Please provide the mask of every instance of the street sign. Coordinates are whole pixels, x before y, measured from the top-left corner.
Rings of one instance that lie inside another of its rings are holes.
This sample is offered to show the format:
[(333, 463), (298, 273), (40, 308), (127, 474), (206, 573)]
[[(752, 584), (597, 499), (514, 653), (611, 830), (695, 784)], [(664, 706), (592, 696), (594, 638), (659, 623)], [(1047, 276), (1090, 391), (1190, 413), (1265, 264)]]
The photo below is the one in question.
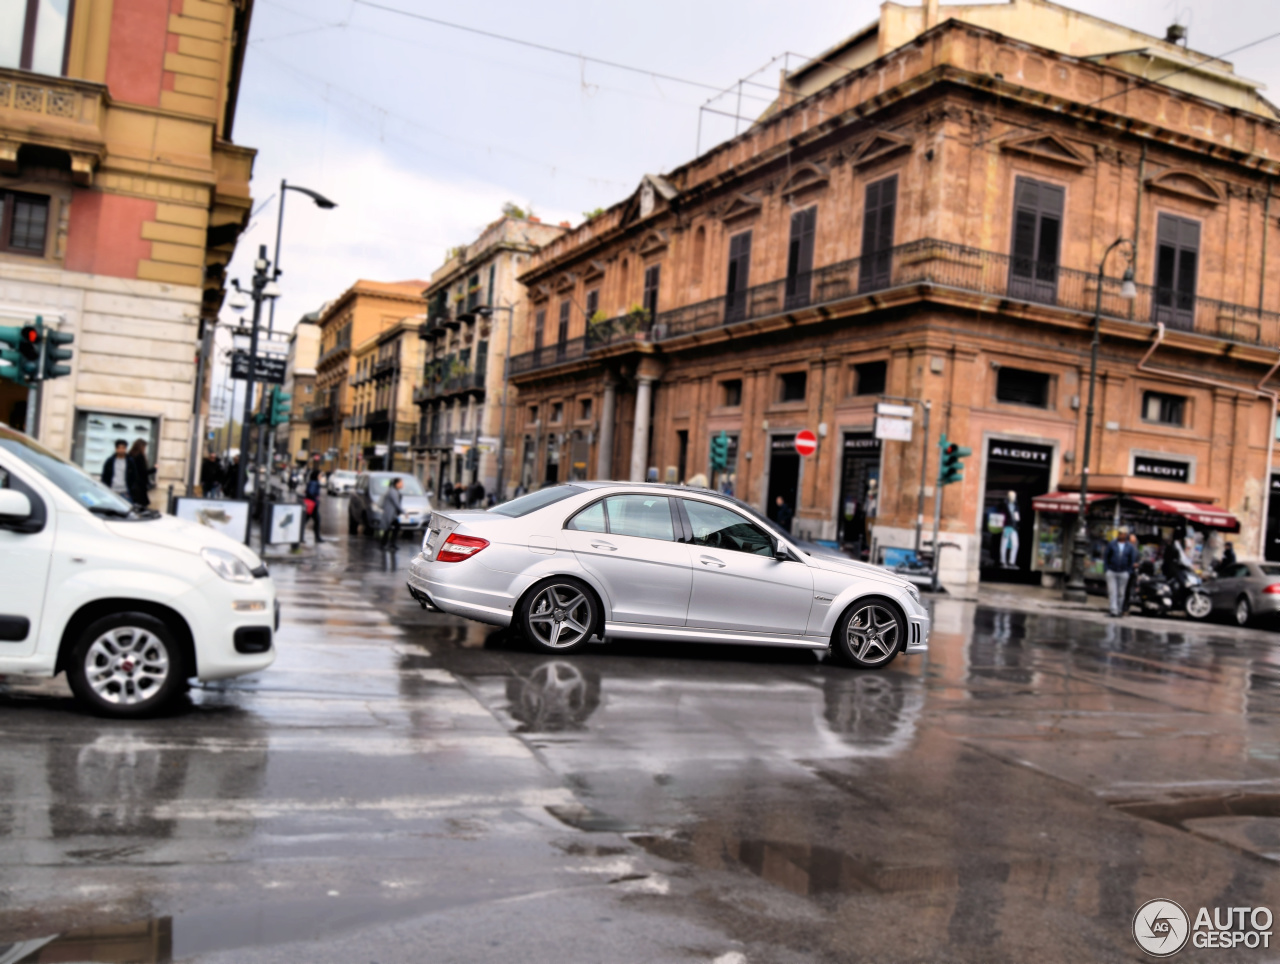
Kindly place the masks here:
[(816, 450), (818, 442), (816, 436), (812, 431), (806, 430), (802, 430), (795, 435), (794, 444), (795, 449), (800, 456), (805, 457), (813, 455)]
[(876, 406), (876, 414), (882, 416), (911, 419), (914, 414), (914, 410), (912, 406), (886, 403), (878, 403)]
[[(265, 354), (259, 353), (256, 358), (255, 380), (261, 383), (284, 384), (288, 357), (281, 355)], [(249, 372), (248, 352), (235, 351), (232, 355), (231, 375), (232, 379), (247, 380)]]
[(207, 427), (211, 429), (219, 429), (225, 426), (227, 422), (227, 415), (222, 411), (212, 411), (207, 418)]
[(908, 418), (886, 417), (882, 415), (877, 417), (875, 427), (875, 437), (883, 440), (912, 441), (912, 421)]

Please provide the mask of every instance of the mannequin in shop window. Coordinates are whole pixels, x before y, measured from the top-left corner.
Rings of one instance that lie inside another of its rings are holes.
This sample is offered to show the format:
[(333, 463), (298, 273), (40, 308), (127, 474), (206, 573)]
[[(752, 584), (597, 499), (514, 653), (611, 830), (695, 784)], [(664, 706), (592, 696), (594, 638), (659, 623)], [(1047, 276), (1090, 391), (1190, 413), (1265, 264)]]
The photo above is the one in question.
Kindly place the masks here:
[(1000, 549), (1000, 560), (1002, 568), (1017, 568), (1017, 558), (1019, 550), (1019, 537), (1018, 526), (1020, 522), (1020, 513), (1017, 503), (1017, 493), (1011, 490), (1006, 493), (1006, 499), (1003, 506), (1004, 518), (1004, 524), (1001, 536)]

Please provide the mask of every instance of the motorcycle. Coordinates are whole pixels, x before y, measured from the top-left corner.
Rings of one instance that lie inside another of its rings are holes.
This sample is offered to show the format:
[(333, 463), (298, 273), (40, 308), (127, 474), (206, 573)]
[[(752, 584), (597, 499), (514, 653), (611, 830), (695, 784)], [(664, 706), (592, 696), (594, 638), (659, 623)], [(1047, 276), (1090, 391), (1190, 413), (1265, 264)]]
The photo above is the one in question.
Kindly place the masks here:
[(1208, 618), (1212, 610), (1212, 602), (1199, 576), (1189, 570), (1183, 570), (1170, 579), (1155, 571), (1150, 562), (1142, 564), (1138, 575), (1136, 601), (1141, 613), (1145, 615), (1167, 616), (1170, 612), (1182, 610), (1189, 618), (1199, 621)]

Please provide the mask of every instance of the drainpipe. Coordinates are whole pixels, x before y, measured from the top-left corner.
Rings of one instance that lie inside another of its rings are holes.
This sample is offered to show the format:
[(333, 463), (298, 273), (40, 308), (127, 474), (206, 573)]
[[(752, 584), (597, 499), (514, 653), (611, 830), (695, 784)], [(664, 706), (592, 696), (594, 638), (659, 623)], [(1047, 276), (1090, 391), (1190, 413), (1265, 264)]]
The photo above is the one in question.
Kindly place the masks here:
[(1147, 362), (1163, 341), (1165, 333), (1165, 324), (1157, 323), (1156, 338), (1137, 365), (1137, 370), (1167, 378), (1177, 379), (1186, 382), (1221, 388), (1241, 394), (1251, 394), (1271, 401), (1272, 415), (1267, 435), (1268, 439), (1258, 548), (1259, 558), (1265, 558), (1266, 539), (1266, 524), (1270, 500), (1270, 478), (1275, 439), (1275, 430), (1280, 393), (1262, 387), (1280, 367), (1280, 355), (1253, 389), (1243, 389), (1237, 385), (1199, 376), (1195, 376), (1151, 367)]

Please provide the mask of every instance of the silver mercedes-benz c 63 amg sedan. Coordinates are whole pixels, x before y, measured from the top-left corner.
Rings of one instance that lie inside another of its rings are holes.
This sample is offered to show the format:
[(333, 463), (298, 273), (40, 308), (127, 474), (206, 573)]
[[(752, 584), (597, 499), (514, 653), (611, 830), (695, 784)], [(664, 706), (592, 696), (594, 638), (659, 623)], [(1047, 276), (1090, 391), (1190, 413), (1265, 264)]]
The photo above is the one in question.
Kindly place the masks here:
[(561, 653), (582, 647), (592, 638), (711, 642), (801, 647), (830, 652), (841, 661), (863, 668), (883, 667), (899, 653), (925, 653), (931, 621), (913, 584), (885, 570), (837, 555), (808, 551), (746, 504), (708, 490), (655, 484), (580, 482), (541, 489), (484, 511), (434, 511), (419, 554), (410, 562), (409, 593), (425, 607), (500, 626), (514, 625), (536, 649)]

